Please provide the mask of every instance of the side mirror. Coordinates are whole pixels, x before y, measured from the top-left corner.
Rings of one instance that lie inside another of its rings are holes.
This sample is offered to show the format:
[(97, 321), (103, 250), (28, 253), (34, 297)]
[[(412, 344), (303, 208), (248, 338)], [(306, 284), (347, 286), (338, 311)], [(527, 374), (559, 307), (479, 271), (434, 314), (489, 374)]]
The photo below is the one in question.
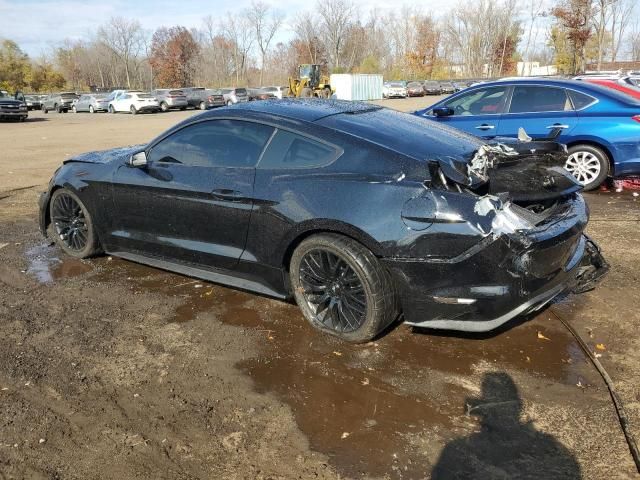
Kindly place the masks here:
[(142, 168), (148, 165), (147, 159), (145, 151), (141, 151), (130, 156), (127, 163), (131, 167), (138, 168)]
[(436, 117), (440, 117), (451, 116), (455, 113), (453, 109), (449, 107), (437, 107), (433, 109), (433, 113)]

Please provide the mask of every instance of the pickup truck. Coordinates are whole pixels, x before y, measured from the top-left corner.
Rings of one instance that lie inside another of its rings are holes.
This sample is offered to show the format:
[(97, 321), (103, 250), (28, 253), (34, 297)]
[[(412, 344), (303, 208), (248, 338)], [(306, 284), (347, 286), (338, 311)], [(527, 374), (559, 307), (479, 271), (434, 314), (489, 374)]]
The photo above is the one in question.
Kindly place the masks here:
[(0, 90), (0, 119), (16, 119), (19, 121), (25, 121), (28, 116), (28, 110), (24, 95), (20, 92), (16, 92), (15, 96), (11, 96), (7, 91)]

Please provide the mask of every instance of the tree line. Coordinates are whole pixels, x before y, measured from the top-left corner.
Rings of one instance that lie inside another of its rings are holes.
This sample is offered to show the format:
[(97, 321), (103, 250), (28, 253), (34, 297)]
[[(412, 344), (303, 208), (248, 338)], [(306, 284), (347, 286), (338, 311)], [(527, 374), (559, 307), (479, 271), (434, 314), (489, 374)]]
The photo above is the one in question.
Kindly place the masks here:
[[(146, 31), (136, 19), (112, 17), (85, 39), (63, 41), (42, 58), (30, 59), (11, 39), (0, 42), (0, 87), (11, 90), (48, 91), (64, 88), (83, 90), (91, 86), (151, 89), (161, 87), (285, 84), (301, 63), (319, 63), (325, 73), (382, 73), (386, 79), (427, 79), (496, 77), (515, 74), (518, 61), (537, 61), (544, 65), (555, 64), (560, 73), (573, 74), (584, 70), (586, 63), (621, 59), (640, 60), (640, 22), (633, 23), (635, 0), (482, 0), (455, 3), (449, 11), (436, 15), (417, 6), (403, 6), (392, 13), (373, 9), (364, 14), (351, 0), (318, 0), (312, 8), (287, 17), (282, 11), (259, 0), (255, 0), (249, 8), (220, 16), (204, 16), (198, 29), (179, 26), (161, 27), (153, 32)], [(274, 40), (288, 32), (289, 41)]]

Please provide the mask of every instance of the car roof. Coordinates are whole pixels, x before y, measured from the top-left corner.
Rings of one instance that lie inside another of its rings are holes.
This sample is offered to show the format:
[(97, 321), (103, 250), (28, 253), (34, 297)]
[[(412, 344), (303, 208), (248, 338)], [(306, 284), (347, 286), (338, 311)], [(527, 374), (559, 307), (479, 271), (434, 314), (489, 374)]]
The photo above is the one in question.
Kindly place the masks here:
[(242, 110), (246, 110), (284, 117), (301, 121), (313, 122), (325, 117), (345, 113), (354, 114), (381, 109), (382, 107), (367, 103), (338, 100), (316, 99), (293, 99), (269, 100), (258, 102), (247, 102), (238, 104), (231, 108)]

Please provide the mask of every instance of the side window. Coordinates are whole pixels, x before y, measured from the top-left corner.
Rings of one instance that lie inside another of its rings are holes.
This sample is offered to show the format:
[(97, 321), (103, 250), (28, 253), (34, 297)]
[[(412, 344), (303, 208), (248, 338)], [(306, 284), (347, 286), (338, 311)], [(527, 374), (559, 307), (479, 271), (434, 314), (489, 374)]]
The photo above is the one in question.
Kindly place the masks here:
[(510, 113), (556, 112), (574, 109), (566, 94), (565, 89), (552, 87), (538, 86), (515, 86), (513, 92), (509, 112)]
[(329, 164), (338, 157), (341, 152), (336, 148), (284, 130), (278, 130), (262, 158), (258, 167), (265, 169), (280, 169), (311, 168), (320, 167)]
[(216, 166), (231, 167), (255, 167), (263, 149), (273, 132), (274, 128), (270, 126), (249, 122), (234, 120), (212, 120), (188, 126), (172, 134), (153, 147), (150, 153), (150, 162), (175, 163), (191, 166), (206, 167)]
[(596, 100), (594, 98), (586, 94), (572, 90), (566, 90), (573, 104), (574, 110), (579, 110), (588, 106)]
[(479, 89), (462, 95), (445, 104), (446, 107), (451, 107), (454, 111), (454, 115), (460, 115), (464, 116), (477, 115), (497, 114), (502, 113), (506, 96), (507, 86), (502, 87), (494, 87), (483, 89)]

